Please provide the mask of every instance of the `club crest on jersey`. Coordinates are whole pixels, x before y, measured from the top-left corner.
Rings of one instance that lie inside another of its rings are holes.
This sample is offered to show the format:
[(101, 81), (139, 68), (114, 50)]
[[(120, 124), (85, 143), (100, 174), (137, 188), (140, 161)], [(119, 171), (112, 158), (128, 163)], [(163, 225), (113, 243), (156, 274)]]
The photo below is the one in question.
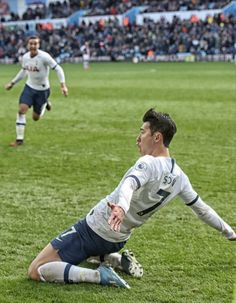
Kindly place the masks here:
[(142, 171), (147, 169), (147, 164), (143, 162), (141, 162), (137, 164), (135, 168), (137, 170)]

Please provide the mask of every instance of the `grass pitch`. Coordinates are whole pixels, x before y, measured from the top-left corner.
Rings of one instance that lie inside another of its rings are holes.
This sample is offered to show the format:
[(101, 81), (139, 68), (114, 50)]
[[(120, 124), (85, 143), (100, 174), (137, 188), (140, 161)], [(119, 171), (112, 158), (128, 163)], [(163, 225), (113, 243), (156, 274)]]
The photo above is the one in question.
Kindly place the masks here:
[(228, 241), (217, 232), (197, 219), (187, 207), (178, 199), (156, 214), (142, 227), (135, 231), (126, 247), (133, 250), (144, 267), (145, 275), (139, 280), (120, 273), (132, 287), (130, 291), (89, 284), (71, 285), (56, 285), (29, 281), (26, 274), (29, 263), (52, 238), (86, 214), (94, 204), (113, 190), (126, 170), (134, 163), (139, 156), (135, 144), (143, 113), (151, 107), (170, 113), (177, 123), (178, 131), (171, 145), (171, 153), (189, 176), (193, 185), (203, 199), (208, 203), (230, 224), (235, 228), (236, 141), (235, 136), (236, 122), (236, 66), (229, 63), (192, 63), (130, 64), (92, 64), (89, 71), (85, 72), (80, 65), (64, 65), (69, 91), (68, 99), (61, 96), (55, 73), (51, 71), (51, 83), (53, 108), (40, 122), (31, 121), (31, 110), (27, 116), (25, 145), (14, 150), (7, 145), (15, 139), (15, 120), (19, 94), (24, 84), (23, 80), (8, 93), (3, 87), (18, 72), (19, 66), (0, 66), (1, 79), (0, 110), (0, 229), (0, 303), (30, 303), (107, 302), (207, 303), (235, 303), (235, 242)]

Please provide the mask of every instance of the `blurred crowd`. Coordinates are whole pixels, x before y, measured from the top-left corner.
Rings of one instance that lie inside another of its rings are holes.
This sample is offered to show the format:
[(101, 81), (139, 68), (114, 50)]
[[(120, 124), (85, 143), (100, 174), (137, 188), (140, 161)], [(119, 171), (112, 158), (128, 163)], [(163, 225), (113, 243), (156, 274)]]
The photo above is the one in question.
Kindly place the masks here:
[[(10, 12), (6, 20), (4, 14), (0, 14), (1, 18), (1, 22), (7, 21), (30, 20), (50, 18), (64, 18), (69, 16), (79, 10), (88, 10), (87, 16), (104, 15), (112, 15), (123, 14), (135, 6), (146, 6), (144, 12), (152, 12), (175, 11), (200, 10), (207, 9), (216, 9), (221, 8), (228, 4), (231, 0), (179, 0), (181, 1), (173, 0), (124, 0), (66, 0), (64, 1), (50, 2), (48, 6), (42, 4), (29, 6), (26, 11), (22, 14), (21, 18), (17, 14)], [(4, 2), (0, 0), (0, 4)]]
[[(89, 43), (91, 57), (108, 56), (115, 61), (121, 56), (127, 59), (135, 57), (147, 56), (150, 51), (156, 55), (170, 55), (189, 52), (200, 56), (219, 54), (229, 54), (235, 52), (236, 42), (236, 19), (231, 16), (225, 18), (221, 13), (212, 17), (208, 16), (205, 21), (194, 18), (187, 20), (182, 20), (175, 16), (171, 23), (163, 18), (158, 22), (148, 19), (145, 20), (143, 25), (128, 24), (127, 26), (120, 25), (116, 18), (105, 22), (98, 21), (94, 24), (87, 24), (83, 22), (81, 25), (66, 28), (46, 30), (39, 28), (37, 33), (41, 38), (41, 48), (60, 60), (81, 56), (81, 47), (85, 42)], [(22, 30), (7, 30), (2, 27), (0, 30), (0, 58), (8, 57), (13, 58), (16, 63), (18, 59), (26, 51), (25, 46), (25, 37), (26, 33)]]
[(230, 1), (224, 0), (216, 1), (188, 0), (181, 0), (179, 1), (151, 1), (150, 5), (144, 11), (144, 13), (151, 12), (155, 12), (176, 11), (180, 11), (199, 10), (218, 9), (222, 8), (227, 5)]

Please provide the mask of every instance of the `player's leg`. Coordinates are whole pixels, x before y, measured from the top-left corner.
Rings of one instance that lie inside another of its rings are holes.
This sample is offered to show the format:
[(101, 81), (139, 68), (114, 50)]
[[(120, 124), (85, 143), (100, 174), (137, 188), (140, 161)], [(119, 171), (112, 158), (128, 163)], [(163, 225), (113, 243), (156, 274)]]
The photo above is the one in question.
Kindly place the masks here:
[(101, 257), (99, 256), (91, 257), (87, 259), (88, 262), (98, 264), (105, 262), (104, 263), (108, 264), (114, 268), (117, 268), (121, 270), (134, 277), (141, 278), (143, 275), (143, 268), (141, 264), (138, 261), (131, 250), (126, 250), (121, 253), (123, 254), (117, 253), (112, 253)]
[(52, 107), (52, 103), (48, 100), (47, 99), (46, 109), (47, 111), (51, 111)]
[(26, 124), (26, 114), (28, 110), (32, 105), (33, 104), (34, 92), (29, 86), (25, 85), (25, 86), (20, 96), (19, 101), (19, 110), (17, 114), (16, 121), (16, 141), (9, 145), (16, 147), (22, 145), (24, 141), (25, 128)]
[(26, 124), (26, 114), (28, 110), (29, 106), (27, 104), (21, 103), (19, 105), (19, 110), (16, 117), (16, 138), (15, 142), (11, 143), (10, 146), (15, 147), (22, 145), (24, 141), (25, 128)]
[(36, 93), (34, 102), (33, 107), (32, 119), (35, 121), (38, 121), (44, 114), (46, 110), (50, 111), (51, 109), (51, 103), (48, 99), (50, 95), (50, 89), (46, 89), (48, 90), (38, 91)]
[(90, 61), (87, 60), (83, 61), (83, 64), (84, 70), (88, 70), (89, 68), (89, 62)]
[(34, 121), (38, 121), (40, 119), (40, 115), (38, 114), (34, 111), (32, 113), (32, 118)]
[(26, 114), (29, 108), (29, 105), (25, 103), (20, 103), (19, 106), (19, 110), (17, 114), (16, 123), (16, 142), (19, 144), (23, 144), (25, 131), (26, 121)]
[(39, 275), (38, 269), (41, 265), (57, 261), (61, 261), (61, 259), (57, 252), (58, 251), (54, 249), (50, 243), (38, 254), (38, 255), (32, 262), (29, 267), (28, 271), (28, 275), (31, 279), (39, 281), (41, 280), (40, 273)]
[[(74, 283), (87, 282), (105, 285), (114, 285), (120, 287), (128, 287), (127, 283), (122, 279), (109, 267), (102, 265), (98, 269), (94, 270), (80, 267), (75, 265), (80, 263), (88, 257), (89, 246), (89, 236), (86, 231), (87, 227), (84, 220), (79, 222), (53, 240), (42, 251), (30, 265), (28, 273), (30, 278), (38, 281), (64, 283)], [(84, 238), (85, 234), (88, 238)]]
[(63, 261), (59, 255), (58, 250), (54, 249), (50, 242), (39, 254), (33, 261), (30, 265), (28, 270), (28, 274), (31, 279), (38, 281), (48, 282), (63, 283), (78, 283), (83, 282), (100, 283), (100, 276), (98, 271), (79, 267), (67, 262)]
[(62, 260), (58, 253), (58, 250), (54, 249), (54, 248), (50, 242), (39, 254), (33, 261), (30, 265), (28, 270), (28, 274), (30, 278), (37, 281), (50, 282), (62, 283), (66, 283), (71, 282), (69, 283), (89, 282), (100, 283), (99, 277), (99, 273), (97, 271), (93, 271), (89, 269), (84, 269)]
[(88, 54), (84, 54), (83, 57), (83, 66), (84, 70), (88, 70), (89, 68), (89, 59), (90, 59)]
[(137, 278), (141, 278), (143, 275), (143, 268), (141, 264), (140, 264), (131, 250), (124, 250), (121, 255), (120, 264), (119, 268), (128, 274), (132, 276)]
[(31, 279), (38, 281), (50, 282), (65, 283), (71, 282), (69, 283), (89, 282), (100, 283), (100, 277), (98, 271), (94, 271), (90, 269), (86, 269), (76, 266), (75, 265), (83, 261), (85, 252), (83, 250), (83, 245), (81, 237), (78, 234), (75, 226), (73, 226), (54, 239), (45, 247), (33, 261), (29, 267), (28, 274)]
[(51, 111), (52, 107), (52, 105), (50, 101), (48, 99), (47, 102), (43, 104), (40, 110), (40, 115), (39, 115), (34, 112), (33, 113), (33, 119), (36, 121), (40, 119), (44, 115), (46, 110), (49, 111)]

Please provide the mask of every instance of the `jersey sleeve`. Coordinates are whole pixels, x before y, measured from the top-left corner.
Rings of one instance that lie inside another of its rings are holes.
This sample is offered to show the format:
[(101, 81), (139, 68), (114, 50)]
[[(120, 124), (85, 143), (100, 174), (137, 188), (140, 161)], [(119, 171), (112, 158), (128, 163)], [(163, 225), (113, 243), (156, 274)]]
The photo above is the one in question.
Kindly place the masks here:
[(18, 83), (19, 81), (23, 79), (26, 75), (26, 71), (23, 69), (22, 68), (12, 80), (11, 82), (14, 84)]
[(119, 192), (118, 201), (117, 205), (121, 207), (124, 211), (126, 213), (128, 212), (130, 205), (130, 203), (132, 196), (133, 193), (137, 187), (137, 185), (135, 179), (131, 178), (126, 178), (128, 179), (125, 179), (121, 187)]
[(235, 231), (216, 213), (212, 208), (203, 201), (193, 189), (191, 184), (188, 178), (184, 173), (183, 176), (183, 180), (182, 189), (179, 195), (184, 201), (187, 206), (190, 206), (193, 211), (198, 217), (200, 219), (207, 224), (212, 227), (221, 232), (226, 238), (231, 239), (235, 239), (236, 237)]
[(234, 239), (236, 238), (236, 234), (234, 230), (217, 214), (215, 210), (214, 210), (208, 205), (199, 197), (197, 202), (190, 206), (194, 213), (204, 222), (210, 226), (221, 232), (227, 239)]
[(63, 69), (62, 70), (61, 66), (57, 65), (54, 70), (56, 71), (58, 79), (59, 79), (60, 83), (65, 83), (65, 77)]
[(51, 69), (55, 69), (57, 67), (58, 63), (47, 53), (43, 54), (45, 55), (45, 59), (46, 63)]
[(14, 85), (15, 84), (17, 83), (25, 77), (27, 73), (25, 67), (25, 56), (23, 56), (21, 67), (21, 69), (17, 74), (11, 81)]
[(63, 70), (59, 64), (58, 66), (58, 63), (47, 53), (45, 53), (46, 63), (51, 69), (55, 70), (56, 73), (60, 83), (65, 83), (65, 75)]
[(152, 175), (152, 163), (151, 159), (147, 156), (146, 156), (139, 158), (139, 159), (128, 173), (126, 176), (126, 178), (133, 178), (136, 182), (136, 189), (138, 189), (149, 181)]
[(184, 201), (187, 206), (190, 206), (197, 202), (197, 201), (199, 197), (197, 193), (193, 188), (190, 182), (188, 177), (183, 173), (182, 174), (182, 178), (181, 189), (179, 194), (180, 198)]
[(129, 210), (131, 198), (134, 191), (137, 190), (143, 185), (148, 182), (148, 181), (151, 177), (152, 173), (151, 172), (151, 166), (148, 160), (143, 157), (136, 162), (132, 169), (130, 169), (124, 178), (122, 183), (119, 189), (118, 205), (125, 211), (125, 213)]

